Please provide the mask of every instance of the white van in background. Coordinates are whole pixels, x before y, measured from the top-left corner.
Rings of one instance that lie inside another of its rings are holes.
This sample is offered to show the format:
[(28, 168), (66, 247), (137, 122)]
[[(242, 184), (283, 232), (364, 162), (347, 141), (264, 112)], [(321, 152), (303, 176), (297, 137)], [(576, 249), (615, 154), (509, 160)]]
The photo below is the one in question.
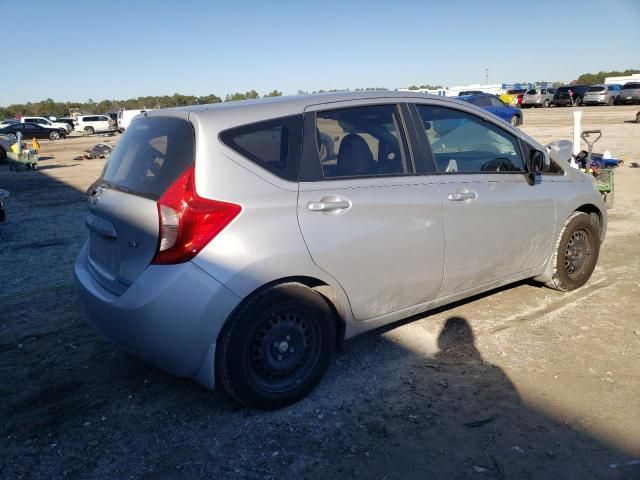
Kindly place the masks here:
[(128, 127), (132, 119), (137, 115), (148, 111), (152, 111), (154, 109), (144, 109), (136, 110), (138, 109), (128, 110), (123, 109), (118, 111), (117, 124), (117, 131), (121, 133)]

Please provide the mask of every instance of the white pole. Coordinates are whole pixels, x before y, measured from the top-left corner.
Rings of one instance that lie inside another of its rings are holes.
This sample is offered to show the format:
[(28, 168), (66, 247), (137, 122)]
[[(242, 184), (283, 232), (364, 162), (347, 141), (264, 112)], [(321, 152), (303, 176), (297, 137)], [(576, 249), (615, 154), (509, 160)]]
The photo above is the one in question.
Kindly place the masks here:
[(573, 155), (577, 155), (581, 150), (580, 146), (581, 138), (581, 125), (582, 111), (573, 109)]

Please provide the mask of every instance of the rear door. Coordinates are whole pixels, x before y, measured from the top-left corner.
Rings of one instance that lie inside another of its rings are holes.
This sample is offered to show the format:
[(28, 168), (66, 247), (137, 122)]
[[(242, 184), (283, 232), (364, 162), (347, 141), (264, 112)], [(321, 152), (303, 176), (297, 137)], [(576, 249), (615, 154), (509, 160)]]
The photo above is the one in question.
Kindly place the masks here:
[(336, 104), (308, 108), (305, 112), (305, 141), (298, 204), (299, 225), (314, 262), (338, 281), (348, 296), (354, 317), (358, 320), (366, 320), (410, 307), (435, 298), (443, 276), (444, 242), (442, 226), (442, 203), (438, 190), (414, 172), (411, 151), (406, 140), (405, 119), (398, 104), (377, 102), (377, 104), (348, 103), (342, 108)]
[(101, 285), (116, 294), (122, 294), (152, 260), (157, 249), (159, 230), (157, 200), (171, 184), (194, 160), (194, 131), (185, 114), (184, 118), (168, 117), (141, 118), (131, 124), (114, 149), (97, 190), (90, 198), (86, 224), (89, 230), (89, 266), (93, 275)]
[(417, 123), (421, 124), (433, 157), (437, 174), (432, 178), (442, 194), (446, 251), (444, 280), (438, 296), (451, 295), (507, 277), (522, 274), (542, 265), (548, 258), (554, 233), (555, 207), (552, 183), (528, 184), (523, 173), (525, 169), (520, 143), (516, 136), (500, 125), (469, 112), (449, 106), (424, 104), (416, 106)]

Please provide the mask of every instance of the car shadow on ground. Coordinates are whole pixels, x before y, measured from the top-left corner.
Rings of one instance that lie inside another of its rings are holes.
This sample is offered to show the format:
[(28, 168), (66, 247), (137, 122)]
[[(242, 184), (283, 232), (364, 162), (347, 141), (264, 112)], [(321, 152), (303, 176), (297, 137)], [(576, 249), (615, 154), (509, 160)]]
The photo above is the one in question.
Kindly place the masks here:
[[(476, 347), (474, 334), (467, 319), (451, 315), (435, 340), (439, 351), (431, 356), (421, 355), (385, 335), (418, 317), (373, 331), (349, 341), (334, 360), (326, 378), (308, 398), (277, 412), (260, 412), (243, 407), (221, 390), (211, 392), (191, 381), (170, 376), (120, 351), (86, 322), (73, 286), (72, 265), (84, 237), (85, 194), (38, 171), (8, 176), (0, 170), (0, 183), (10, 190), (17, 207), (9, 213), (13, 223), (0, 235), (5, 245), (0, 247), (1, 281), (6, 288), (0, 296), (0, 452), (0, 476), (7, 478), (159, 478), (200, 478), (210, 476), (233, 478), (468, 478), (606, 478), (638, 478), (639, 469), (625, 453), (525, 404), (503, 369), (484, 361)], [(437, 310), (442, 313), (464, 302)]]

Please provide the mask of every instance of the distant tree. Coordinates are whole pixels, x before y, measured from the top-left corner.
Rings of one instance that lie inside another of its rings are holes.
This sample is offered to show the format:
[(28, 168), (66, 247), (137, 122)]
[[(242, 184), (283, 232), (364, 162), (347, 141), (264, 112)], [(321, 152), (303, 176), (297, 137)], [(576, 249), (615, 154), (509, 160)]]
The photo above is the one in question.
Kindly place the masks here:
[(628, 69), (623, 71), (601, 71), (597, 73), (586, 73), (579, 76), (575, 81), (571, 82), (572, 85), (577, 84), (584, 85), (588, 85), (601, 84), (605, 82), (606, 77), (628, 76), (634, 74), (640, 73), (640, 70), (634, 69)]
[(278, 97), (282, 96), (282, 92), (277, 90), (274, 90), (264, 95), (264, 98), (271, 97)]
[(408, 87), (408, 90), (419, 90), (419, 87), (415, 85), (410, 85), (412, 86)]

